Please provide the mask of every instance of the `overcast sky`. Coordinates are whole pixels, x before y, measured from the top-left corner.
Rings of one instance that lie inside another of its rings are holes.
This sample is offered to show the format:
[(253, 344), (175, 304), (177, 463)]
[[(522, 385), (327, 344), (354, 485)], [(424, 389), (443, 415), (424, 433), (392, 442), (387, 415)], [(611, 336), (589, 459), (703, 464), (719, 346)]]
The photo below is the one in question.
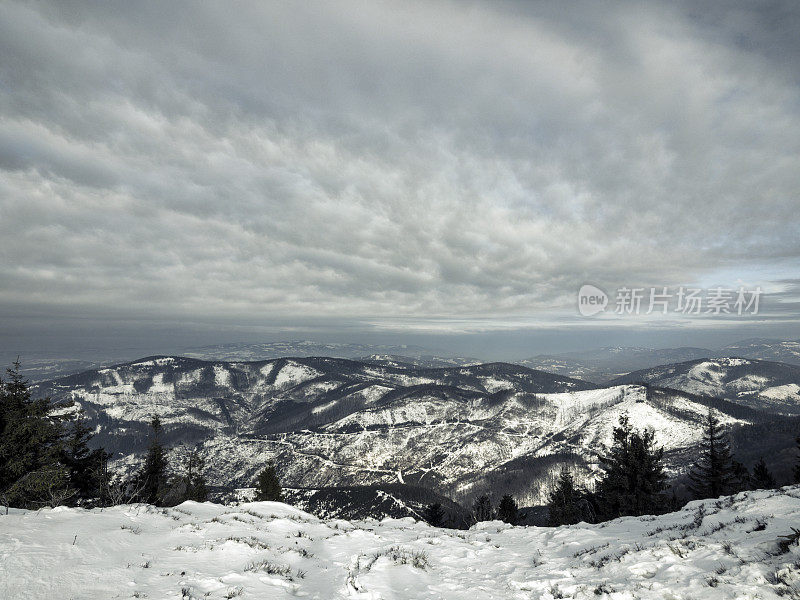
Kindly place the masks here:
[[(0, 345), (14, 349), (143, 347), (154, 353), (180, 344), (306, 338), (345, 341), (412, 342), (499, 356), (634, 342), (644, 345), (716, 345), (749, 336), (800, 338), (800, 4), (796, 2), (548, 2), (366, 2), (234, 3), (130, 2), (78, 3), (0, 2)], [(579, 317), (576, 292), (586, 282), (611, 292), (622, 286), (762, 286), (762, 314), (743, 318)]]

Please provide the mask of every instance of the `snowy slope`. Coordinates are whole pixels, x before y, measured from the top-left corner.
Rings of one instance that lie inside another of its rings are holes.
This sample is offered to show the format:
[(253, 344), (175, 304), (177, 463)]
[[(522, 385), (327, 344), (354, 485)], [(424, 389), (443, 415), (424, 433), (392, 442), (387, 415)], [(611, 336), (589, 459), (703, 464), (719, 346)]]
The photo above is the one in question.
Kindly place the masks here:
[(690, 504), (681, 511), (657, 517), (625, 518), (600, 525), (581, 524), (559, 528), (513, 527), (497, 522), (480, 523), (468, 531), (437, 529), (411, 519), (372, 521), (321, 520), (292, 507), (277, 503), (247, 503), (236, 507), (188, 502), (169, 510), (139, 505), (90, 510), (58, 508), (33, 512), (16, 510), (0, 518), (0, 597), (18, 600), (37, 599), (186, 598), (268, 598), (433, 600), (553, 598), (674, 599), (759, 599), (796, 598), (800, 592), (800, 550), (795, 544), (782, 553), (776, 541), (800, 521), (800, 487), (750, 493)]
[(638, 382), (647, 382), (655, 385), (677, 389), (696, 394), (722, 397), (749, 407), (785, 414), (800, 414), (800, 366), (774, 362), (732, 357), (705, 359), (661, 366), (633, 372), (612, 382), (616, 384)]

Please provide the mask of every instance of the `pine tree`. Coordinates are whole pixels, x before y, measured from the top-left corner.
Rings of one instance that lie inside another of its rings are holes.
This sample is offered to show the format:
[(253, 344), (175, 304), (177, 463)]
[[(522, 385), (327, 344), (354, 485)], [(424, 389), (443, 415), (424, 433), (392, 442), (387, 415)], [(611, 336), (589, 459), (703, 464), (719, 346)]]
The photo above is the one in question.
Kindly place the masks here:
[(502, 521), (509, 524), (514, 525), (518, 522), (518, 507), (512, 496), (506, 493), (502, 498), (497, 511), (497, 518)]
[(272, 501), (283, 502), (283, 496), (282, 491), (275, 467), (274, 463), (270, 461), (267, 466), (258, 476), (256, 484), (256, 501)]
[(27, 508), (34, 508), (48, 505), (53, 506), (65, 504), (76, 496), (76, 490), (70, 486), (69, 470), (62, 462), (66, 434), (65, 427), (72, 417), (67, 409), (72, 406), (71, 402), (56, 403), (47, 398), (32, 399), (27, 380), (20, 373), (20, 363), (17, 359), (12, 369), (7, 369), (7, 379), (0, 378), (0, 503)]
[(444, 519), (444, 512), (441, 503), (435, 502), (427, 506), (423, 514), (424, 520), (430, 525), (434, 527), (440, 527)]
[(92, 430), (82, 418), (76, 418), (67, 425), (65, 438), (61, 453), (60, 461), (68, 470), (68, 476), (71, 487), (75, 489), (79, 500), (98, 502), (102, 494), (102, 474), (101, 468), (106, 452), (102, 449), (90, 450), (88, 443), (92, 436)]
[(655, 448), (653, 430), (636, 431), (632, 428), (627, 415), (621, 415), (618, 427), (614, 428), (612, 446), (608, 453), (599, 457), (601, 469), (603, 473), (598, 483), (596, 496), (599, 510), (599, 516), (605, 519), (612, 519), (621, 516), (637, 516), (660, 513), (667, 509), (668, 500), (664, 494), (666, 477), (663, 468), (663, 448)]
[(710, 498), (715, 498), (734, 491), (736, 480), (729, 439), (722, 427), (713, 409), (709, 408), (704, 424), (704, 438), (700, 445), (700, 455), (696, 464), (690, 472), (690, 489), (697, 499)]
[(188, 500), (203, 502), (207, 500), (207, 488), (203, 473), (204, 461), (196, 447), (187, 452), (181, 463), (183, 468), (182, 472), (171, 479), (166, 493), (162, 499), (164, 505), (173, 506)]
[(161, 422), (158, 416), (153, 416), (150, 424), (151, 430), (151, 439), (144, 464), (137, 477), (138, 485), (141, 489), (140, 500), (146, 503), (158, 506), (163, 504), (169, 491), (168, 478), (168, 465), (165, 448), (161, 441)]
[(762, 457), (753, 469), (752, 480), (752, 485), (753, 489), (773, 489), (777, 487), (776, 481)]
[(729, 491), (731, 493), (738, 493), (747, 490), (752, 489), (752, 479), (749, 470), (741, 463), (733, 459), (732, 463), (733, 475)]
[(204, 474), (205, 461), (199, 453), (198, 449), (196, 448), (191, 451), (187, 461), (186, 473), (187, 483), (187, 500), (191, 500), (199, 502), (204, 502), (208, 500), (208, 495), (207, 486)]
[(476, 522), (489, 521), (494, 518), (494, 512), (491, 501), (488, 495), (484, 494), (476, 499), (473, 505), (473, 517)]
[(573, 476), (565, 464), (562, 468), (554, 490), (550, 494), (548, 502), (549, 520), (550, 525), (555, 526), (578, 523), (581, 519), (580, 509), (578, 504), (581, 498), (581, 494), (576, 488)]
[(796, 442), (798, 453), (797, 461), (794, 467), (793, 472), (793, 477), (794, 483), (800, 483), (800, 436), (796, 437)]

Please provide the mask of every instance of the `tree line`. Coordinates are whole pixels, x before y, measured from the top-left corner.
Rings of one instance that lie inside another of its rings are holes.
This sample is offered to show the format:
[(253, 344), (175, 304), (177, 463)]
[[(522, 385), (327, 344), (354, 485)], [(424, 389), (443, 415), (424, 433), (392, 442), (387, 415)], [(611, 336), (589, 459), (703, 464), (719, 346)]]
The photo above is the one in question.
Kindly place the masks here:
[[(653, 430), (639, 431), (633, 428), (627, 416), (623, 415), (613, 431), (613, 442), (608, 451), (599, 456), (600, 476), (592, 491), (576, 485), (574, 477), (568, 468), (562, 468), (556, 487), (550, 494), (548, 508), (550, 524), (554, 526), (581, 522), (600, 522), (624, 516), (636, 516), (665, 513), (678, 509), (684, 503), (678, 499), (674, 490), (668, 490), (663, 461), (663, 448), (655, 447)], [(763, 458), (758, 461), (751, 472), (733, 457), (729, 437), (712, 407), (702, 421), (704, 433), (695, 463), (689, 472), (689, 491), (694, 499), (714, 498), (747, 490), (776, 488), (777, 483)], [(796, 439), (799, 455), (793, 474), (795, 483), (800, 483), (800, 435)]]

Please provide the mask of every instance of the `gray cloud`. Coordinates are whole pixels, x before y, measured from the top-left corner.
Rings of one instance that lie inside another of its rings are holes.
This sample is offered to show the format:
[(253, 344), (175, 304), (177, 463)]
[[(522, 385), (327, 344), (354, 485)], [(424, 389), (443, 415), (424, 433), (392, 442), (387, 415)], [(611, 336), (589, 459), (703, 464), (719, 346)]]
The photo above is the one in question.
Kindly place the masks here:
[[(764, 283), (799, 275), (800, 95), (796, 70), (798, 10), (793, 2), (697, 10), (689, 3), (564, 4), (415, 2), (265, 3), (8, 3), (0, 5), (0, 305), (6, 315), (25, 305), (55, 318), (60, 314), (108, 312), (127, 318), (159, 315), (170, 319), (304, 322), (313, 318), (380, 328), (408, 318), (418, 325), (464, 320), (485, 327), (551, 314), (553, 323), (574, 305), (575, 290), (587, 280), (610, 288), (622, 285), (680, 285), (702, 281)], [(795, 304), (784, 302), (782, 315), (796, 316)]]

